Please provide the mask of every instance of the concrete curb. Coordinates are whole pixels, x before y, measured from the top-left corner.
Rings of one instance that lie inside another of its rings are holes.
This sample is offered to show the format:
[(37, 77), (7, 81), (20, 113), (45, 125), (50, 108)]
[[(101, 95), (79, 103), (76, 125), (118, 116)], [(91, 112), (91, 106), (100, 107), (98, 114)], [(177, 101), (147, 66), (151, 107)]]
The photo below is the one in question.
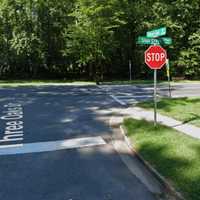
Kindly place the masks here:
[(127, 136), (127, 131), (123, 125), (120, 125), (119, 127), (121, 131), (120, 131), (123, 137), (124, 142), (125, 142), (130, 149), (147, 168), (157, 180), (158, 180), (165, 190), (164, 193), (168, 194), (169, 196), (168, 198), (171, 200), (185, 200), (183, 196), (173, 188), (169, 182), (154, 168), (152, 167), (150, 163), (143, 159), (143, 158), (136, 150), (132, 145), (131, 141), (130, 140)]
[[(159, 113), (157, 115), (157, 119), (158, 123), (176, 130), (184, 134), (197, 139), (200, 139), (200, 134), (199, 136), (200, 128), (190, 124), (186, 124), (171, 117), (166, 116)], [(128, 115), (132, 118), (139, 119), (144, 119), (148, 121), (154, 121), (153, 115), (154, 117), (154, 113), (152, 110), (148, 110), (140, 107), (136, 107), (136, 106), (132, 108), (129, 108), (125, 111), (127, 115)]]

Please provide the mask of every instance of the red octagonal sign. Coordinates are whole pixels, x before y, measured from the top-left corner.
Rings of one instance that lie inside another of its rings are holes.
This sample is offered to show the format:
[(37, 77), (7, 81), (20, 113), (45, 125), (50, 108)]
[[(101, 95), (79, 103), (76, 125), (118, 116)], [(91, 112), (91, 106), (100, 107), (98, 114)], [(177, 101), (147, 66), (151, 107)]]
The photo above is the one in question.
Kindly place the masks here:
[(167, 56), (166, 50), (164, 49), (160, 46), (153, 46), (153, 45), (149, 47), (145, 52), (145, 63), (152, 69), (161, 69), (166, 62)]

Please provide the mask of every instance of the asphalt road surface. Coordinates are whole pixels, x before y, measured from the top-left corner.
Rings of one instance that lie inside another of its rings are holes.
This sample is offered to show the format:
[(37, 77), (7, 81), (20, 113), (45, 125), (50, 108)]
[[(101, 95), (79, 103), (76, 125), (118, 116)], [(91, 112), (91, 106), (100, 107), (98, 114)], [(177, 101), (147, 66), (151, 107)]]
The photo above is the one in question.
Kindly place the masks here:
[[(140, 101), (150, 100), (153, 99), (153, 95), (154, 87), (153, 85), (147, 84), (142, 85), (138, 84), (139, 85), (102, 85), (101, 88), (109, 95), (120, 104), (126, 106), (135, 104)], [(182, 97), (200, 97), (200, 83), (177, 83), (171, 85), (171, 95), (173, 98)], [(161, 97), (170, 97), (169, 88), (168, 84), (158, 84), (157, 89), (157, 95)]]
[(108, 123), (111, 116), (109, 111), (113, 108), (118, 108), (121, 106), (105, 89), (94, 86), (42, 86), (40, 87), (31, 87), (1, 88), (0, 91), (0, 164), (0, 199), (5, 200), (113, 200), (155, 200), (154, 196), (147, 188), (127, 167), (122, 161), (119, 155), (110, 143), (112, 133)]

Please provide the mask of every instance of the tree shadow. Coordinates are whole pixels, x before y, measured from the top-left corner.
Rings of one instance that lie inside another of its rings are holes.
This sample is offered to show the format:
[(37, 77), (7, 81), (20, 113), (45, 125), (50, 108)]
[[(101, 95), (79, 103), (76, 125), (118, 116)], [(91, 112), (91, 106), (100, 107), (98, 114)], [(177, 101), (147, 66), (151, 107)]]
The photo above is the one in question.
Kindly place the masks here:
[(194, 116), (189, 118), (185, 120), (184, 120), (182, 124), (186, 124), (197, 120), (200, 120), (200, 115), (198, 115), (194, 113), (188, 113), (192, 116)]
[[(189, 157), (187, 159), (176, 155), (172, 153), (169, 153), (169, 147), (166, 145), (157, 145), (154, 143), (148, 142), (144, 144), (138, 149), (143, 158), (149, 162), (159, 173), (163, 175), (172, 186), (176, 188), (176, 190), (180, 192), (187, 200), (199, 200), (200, 198), (200, 170), (196, 170), (195, 174), (190, 172), (190, 170), (194, 170), (193, 167), (198, 166), (197, 163), (200, 163), (200, 160), (196, 161), (193, 159)], [(192, 147), (190, 147), (194, 150), (193, 154), (200, 155), (200, 144), (197, 145)]]
[[(112, 150), (107, 152), (105, 148), (100, 149), (94, 150), (72, 150), (70, 154), (66, 150), (49, 153), (36, 154), (31, 156), (24, 155), (23, 163), (21, 157), (12, 157), (12, 160), (1, 160), (1, 165), (4, 166), (1, 176), (1, 189), (6, 187), (5, 191), (2, 195), (2, 199), (9, 194), (13, 194), (16, 199), (32, 199), (65, 199), (60, 196), (54, 196), (65, 193), (65, 198), (81, 199), (81, 196), (88, 200), (99, 199), (123, 199), (122, 196), (128, 195), (126, 199), (139, 199), (143, 191), (138, 184), (138, 180), (130, 174), (125, 166), (121, 162), (117, 154)], [(24, 117), (25, 133), (24, 135), (26, 142), (33, 142), (72, 138), (79, 137), (95, 136), (110, 137), (112, 132), (107, 122), (112, 114), (112, 108), (121, 108), (118, 104), (112, 102), (112, 99), (102, 91), (93, 86), (88, 87), (82, 86), (75, 87), (65, 86), (45, 86), (43, 87), (21, 87), (17, 88), (1, 89), (3, 98), (2, 105), (11, 102), (17, 102), (22, 104), (24, 108)], [(139, 150), (142, 155), (150, 155), (144, 158), (149, 161), (153, 158), (154, 162), (152, 164), (163, 174), (173, 180), (177, 179), (179, 184), (177, 188), (182, 186), (185, 191), (182, 191), (188, 199), (199, 200), (200, 195), (199, 188), (200, 179), (199, 174), (191, 179), (186, 173), (192, 164), (191, 160), (165, 154), (169, 147), (165, 145), (155, 145), (151, 143), (145, 143)], [(105, 190), (110, 197), (101, 196)], [(196, 152), (200, 153), (198, 145), (194, 147)], [(98, 179), (108, 177), (103, 182)], [(146, 199), (152, 199), (151, 195), (146, 197)], [(107, 111), (111, 108), (111, 112), (99, 112), (102, 111)], [(139, 128), (143, 124), (139, 124), (135, 129)], [(38, 194), (38, 187), (42, 188)], [(189, 196), (187, 190), (192, 191)], [(122, 184), (127, 181), (130, 184)], [(110, 186), (114, 186), (109, 191)], [(127, 190), (129, 193), (124, 194)], [(124, 92), (122, 87), (121, 92)]]
[[(1, 89), (1, 98), (0, 102), (2, 106), (0, 110), (3, 114), (3, 105), (4, 105), (10, 102), (19, 103), (23, 106), (24, 118), (23, 117), (24, 125), (24, 136), (25, 142), (33, 142), (68, 139), (79, 137), (95, 136), (100, 135), (109, 138), (112, 131), (109, 125), (109, 120), (113, 113), (113, 109), (120, 108), (118, 104), (113, 102), (113, 100), (101, 90), (95, 86), (42, 86), (32, 87), (27, 87), (7, 88)], [(0, 120), (0, 126), (3, 130), (5, 125)], [(115, 115), (120, 117), (120, 114)]]
[[(78, 200), (121, 200), (125, 198), (127, 200), (137, 200), (139, 199), (152, 200), (156, 199), (152, 193), (148, 191), (147, 187), (135, 176), (131, 173), (121, 159), (117, 152), (109, 145), (103, 145), (98, 147), (73, 149), (69, 150), (63, 150), (51, 152), (36, 153), (32, 154), (14, 155), (1, 157), (0, 168), (1, 168), (0, 179), (0, 198), (6, 200), (12, 199), (19, 200), (23, 199), (36, 200), (42, 200), (46, 199), (51, 200), (69, 199)], [(126, 156), (130, 156), (128, 153), (122, 153)]]
[[(195, 104), (196, 103), (200, 103), (200, 99), (199, 98), (195, 98), (193, 99), (186, 97), (182, 97), (184, 98), (175, 99), (177, 98), (173, 99), (169, 98), (161, 99), (161, 101), (158, 101), (157, 108), (160, 109), (164, 110), (164, 111), (168, 112), (172, 110), (178, 105), (184, 106), (188, 104), (189, 103)], [(152, 102), (147, 102), (149, 101), (145, 102), (144, 102), (140, 104), (140, 102), (138, 105), (144, 108), (145, 108), (149, 109), (154, 107), (154, 103)]]

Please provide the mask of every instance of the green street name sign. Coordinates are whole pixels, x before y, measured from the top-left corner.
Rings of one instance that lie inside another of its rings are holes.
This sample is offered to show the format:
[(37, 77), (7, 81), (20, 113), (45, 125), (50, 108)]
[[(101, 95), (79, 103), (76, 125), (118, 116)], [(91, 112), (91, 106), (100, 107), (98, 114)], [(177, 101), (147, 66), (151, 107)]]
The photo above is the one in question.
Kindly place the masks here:
[(172, 38), (168, 37), (163, 37), (158, 39), (161, 45), (163, 44), (164, 45), (171, 45), (172, 43)]
[(148, 38), (155, 38), (166, 35), (166, 27), (164, 27), (150, 31), (147, 32), (146, 35)]
[(149, 45), (154, 44), (159, 44), (159, 41), (158, 40), (153, 38), (149, 38), (145, 36), (139, 36), (137, 42), (137, 44), (145, 44)]
[(172, 44), (172, 39), (168, 37), (156, 38), (149, 38), (145, 36), (139, 36), (137, 40), (137, 44), (142, 44), (142, 45), (146, 44), (149, 45), (168, 45)]

